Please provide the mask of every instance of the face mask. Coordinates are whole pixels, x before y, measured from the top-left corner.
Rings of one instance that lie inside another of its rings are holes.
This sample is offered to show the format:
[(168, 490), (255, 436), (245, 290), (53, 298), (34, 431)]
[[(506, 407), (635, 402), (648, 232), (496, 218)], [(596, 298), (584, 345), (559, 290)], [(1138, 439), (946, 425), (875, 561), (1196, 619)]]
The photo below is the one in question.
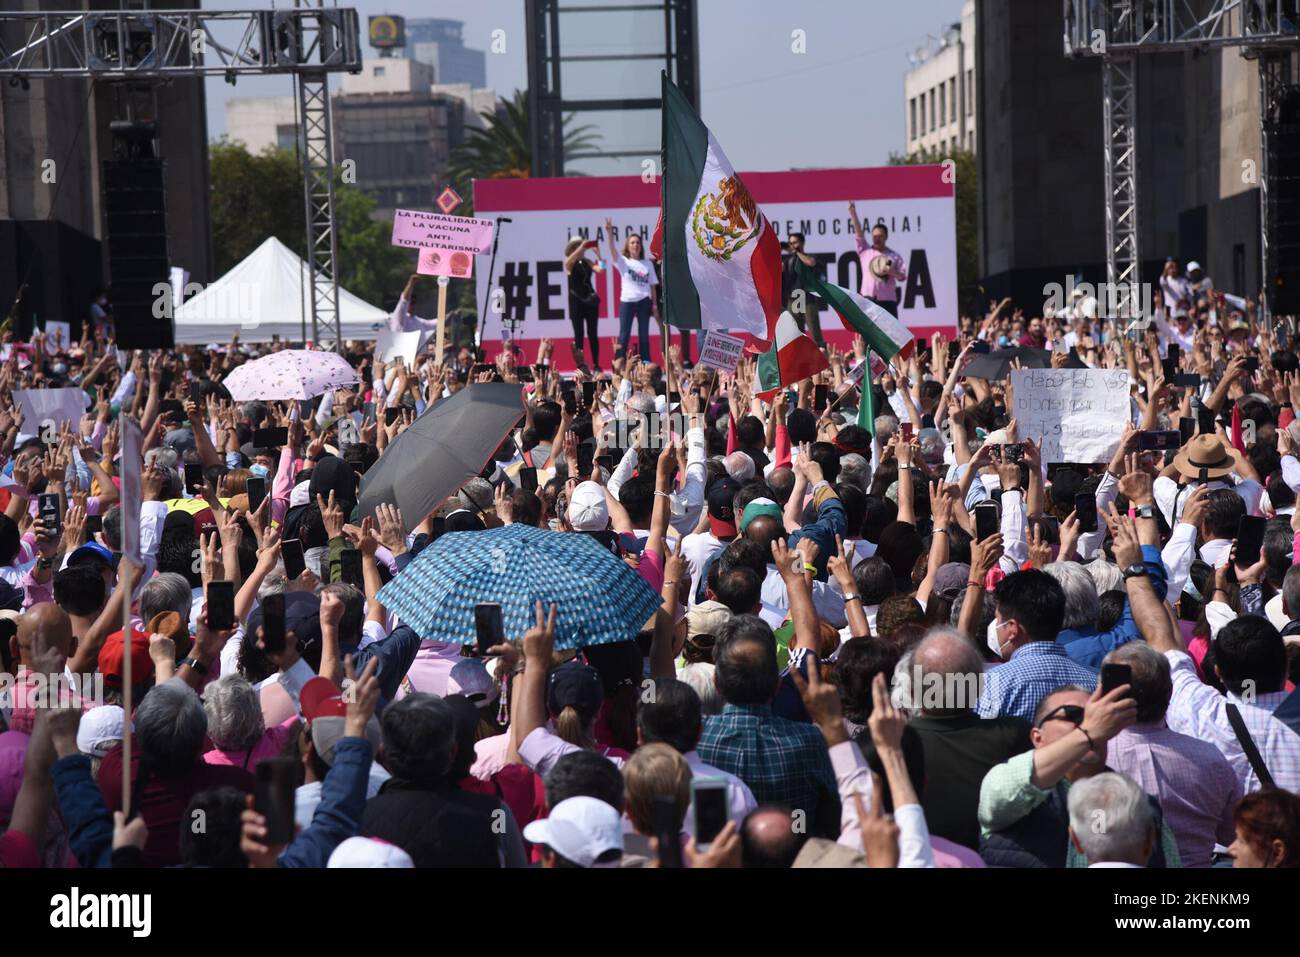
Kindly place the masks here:
[(1001, 656), (1001, 643), (998, 634), (998, 628), (999, 622), (995, 619), (989, 625), (987, 629), (987, 645), (995, 655)]
[(250, 471), (254, 476), (262, 478), (268, 477), (269, 473), (268, 467), (259, 463), (257, 463), (250, 466)]

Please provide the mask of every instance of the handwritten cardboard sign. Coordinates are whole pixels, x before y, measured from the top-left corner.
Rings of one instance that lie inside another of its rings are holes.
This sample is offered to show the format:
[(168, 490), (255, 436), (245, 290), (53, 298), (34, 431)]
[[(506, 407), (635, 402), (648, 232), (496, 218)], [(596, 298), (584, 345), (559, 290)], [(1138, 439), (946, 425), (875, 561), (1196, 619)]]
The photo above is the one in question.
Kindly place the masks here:
[(488, 220), (446, 215), (426, 211), (397, 209), (394, 214), (392, 245), (420, 249), (428, 248), (475, 254), (490, 251), (495, 225), (494, 220)]

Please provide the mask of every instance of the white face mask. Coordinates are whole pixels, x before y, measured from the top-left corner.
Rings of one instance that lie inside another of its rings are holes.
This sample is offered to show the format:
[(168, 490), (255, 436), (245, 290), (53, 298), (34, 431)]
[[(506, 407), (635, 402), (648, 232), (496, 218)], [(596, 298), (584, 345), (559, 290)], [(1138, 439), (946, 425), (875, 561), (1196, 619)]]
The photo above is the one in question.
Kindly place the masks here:
[(987, 645), (995, 655), (1002, 656), (1001, 651), (1001, 642), (998, 635), (998, 628), (1000, 623), (995, 618), (989, 625), (987, 629)]

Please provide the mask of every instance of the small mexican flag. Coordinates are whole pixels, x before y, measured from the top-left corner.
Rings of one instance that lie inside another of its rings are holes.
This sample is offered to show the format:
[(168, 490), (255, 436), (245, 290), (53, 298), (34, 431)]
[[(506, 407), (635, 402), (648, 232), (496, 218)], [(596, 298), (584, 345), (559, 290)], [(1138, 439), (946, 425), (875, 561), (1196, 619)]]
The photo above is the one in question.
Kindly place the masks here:
[(657, 229), (652, 248), (662, 239), (664, 316), (668, 324), (684, 329), (742, 330), (758, 339), (760, 350), (768, 346), (782, 309), (781, 258), (776, 234), (713, 136), (680, 90), (664, 74), (662, 82), (662, 133), (664, 167), (661, 182), (661, 231)]
[(869, 349), (867, 355), (860, 364), (865, 367), (865, 373), (860, 380), (860, 388), (861, 392), (858, 410), (857, 425), (865, 430), (874, 437), (875, 433), (874, 428), (875, 415), (873, 397), (872, 372), (871, 368), (873, 357)]
[(823, 280), (802, 262), (797, 260), (801, 283), (805, 289), (816, 294), (830, 306), (847, 326), (863, 336), (870, 350), (887, 361), (897, 356), (908, 358), (914, 349), (915, 343), (907, 326), (876, 303), (848, 289)]
[(809, 336), (801, 332), (790, 312), (782, 312), (777, 322), (770, 348), (758, 356), (756, 370), (756, 396), (768, 402), (780, 389), (810, 377), (827, 368), (829, 364), (826, 357)]

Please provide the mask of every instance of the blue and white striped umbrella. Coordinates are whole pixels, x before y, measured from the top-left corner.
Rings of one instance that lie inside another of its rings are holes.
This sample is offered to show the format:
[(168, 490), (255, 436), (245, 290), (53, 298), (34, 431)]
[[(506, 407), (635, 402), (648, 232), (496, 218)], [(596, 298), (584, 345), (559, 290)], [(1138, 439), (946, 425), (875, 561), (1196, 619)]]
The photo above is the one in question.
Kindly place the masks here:
[(377, 594), (379, 601), (424, 639), (466, 645), (476, 641), (474, 609), (479, 602), (500, 603), (506, 639), (517, 640), (535, 624), (535, 603), (540, 600), (546, 608), (556, 603), (556, 648), (569, 649), (634, 639), (661, 604), (661, 597), (635, 571), (588, 534), (555, 532), (515, 523), (501, 528), (443, 534)]

